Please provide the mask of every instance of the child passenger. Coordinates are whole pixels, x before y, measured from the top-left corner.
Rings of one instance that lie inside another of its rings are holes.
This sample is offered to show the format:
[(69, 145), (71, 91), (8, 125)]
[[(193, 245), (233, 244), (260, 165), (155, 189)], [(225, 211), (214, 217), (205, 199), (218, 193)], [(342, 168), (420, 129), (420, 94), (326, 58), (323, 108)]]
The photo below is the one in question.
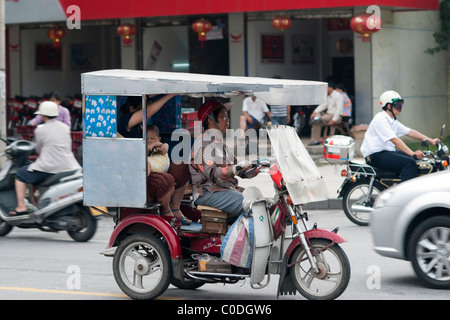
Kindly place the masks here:
[(147, 150), (148, 154), (147, 163), (147, 194), (149, 199), (155, 199), (160, 202), (162, 215), (173, 216), (177, 217), (180, 221), (182, 225), (187, 225), (191, 224), (191, 220), (187, 219), (180, 210), (180, 205), (190, 176), (186, 165), (176, 165), (170, 162), (168, 155), (168, 144), (161, 142), (158, 126), (150, 125), (147, 128)]

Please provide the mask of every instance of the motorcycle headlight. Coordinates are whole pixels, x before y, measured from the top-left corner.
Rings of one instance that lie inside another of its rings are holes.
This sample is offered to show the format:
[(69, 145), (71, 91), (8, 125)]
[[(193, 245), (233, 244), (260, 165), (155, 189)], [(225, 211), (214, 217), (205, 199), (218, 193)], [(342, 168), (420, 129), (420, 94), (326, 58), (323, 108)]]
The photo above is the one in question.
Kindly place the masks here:
[(376, 198), (374, 205), (374, 208), (381, 208), (387, 205), (391, 198), (393, 193), (389, 190), (387, 190), (383, 192)]

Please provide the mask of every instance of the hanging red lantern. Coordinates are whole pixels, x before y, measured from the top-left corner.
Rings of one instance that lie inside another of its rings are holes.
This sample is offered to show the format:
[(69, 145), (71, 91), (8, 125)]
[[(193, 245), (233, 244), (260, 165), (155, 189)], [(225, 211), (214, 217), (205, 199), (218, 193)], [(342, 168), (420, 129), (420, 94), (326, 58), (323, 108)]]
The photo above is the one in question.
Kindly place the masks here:
[(136, 32), (136, 27), (132, 24), (128, 23), (124, 23), (117, 27), (117, 32), (122, 38), (122, 42), (127, 45), (131, 44), (133, 40), (132, 37)]
[(58, 48), (61, 46), (61, 42), (60, 42), (65, 36), (66, 32), (63, 28), (59, 27), (55, 27), (47, 31), (47, 35), (53, 42), (53, 46), (54, 48)]
[(360, 14), (353, 17), (350, 22), (351, 29), (355, 32), (361, 34), (364, 40), (370, 39), (370, 35), (374, 33), (379, 31), (381, 27), (381, 19), (379, 15), (371, 14)]
[(205, 18), (200, 18), (202, 19), (197, 20), (192, 24), (192, 28), (194, 32), (198, 33), (198, 39), (201, 43), (201, 44), (203, 48), (203, 43), (206, 39), (206, 33), (210, 31), (212, 28), (212, 24), (210, 21), (203, 19)]
[(290, 17), (286, 16), (276, 16), (272, 21), (272, 26), (276, 29), (283, 31), (291, 27), (292, 21)]

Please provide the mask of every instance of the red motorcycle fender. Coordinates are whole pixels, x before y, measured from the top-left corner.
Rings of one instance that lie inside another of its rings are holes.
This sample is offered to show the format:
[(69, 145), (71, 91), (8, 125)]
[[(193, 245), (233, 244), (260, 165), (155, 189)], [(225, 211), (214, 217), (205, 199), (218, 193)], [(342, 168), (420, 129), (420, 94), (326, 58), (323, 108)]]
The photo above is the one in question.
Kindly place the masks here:
[[(289, 267), (290, 257), (293, 252), (300, 245), (300, 240), (297, 236), (291, 243), (286, 251), (280, 271), (280, 276), (278, 285), (277, 296), (289, 294), (290, 295), (295, 294), (296, 288), (289, 272), (288, 271)], [(304, 234), (308, 242), (310, 242), (310, 239), (318, 238), (327, 239), (335, 243), (342, 243), (347, 241), (344, 238), (337, 234), (333, 232), (327, 230), (321, 229), (313, 229), (305, 232)]]
[[(309, 242), (310, 239), (317, 238), (327, 239), (335, 243), (342, 243), (347, 241), (342, 237), (336, 233), (323, 229), (312, 229), (307, 231), (304, 234), (308, 242)], [(297, 246), (300, 245), (300, 240), (297, 236), (291, 243), (288, 248), (286, 252), (286, 256), (289, 261), (289, 258), (292, 253)]]
[(116, 226), (112, 234), (107, 249), (119, 244), (117, 241), (122, 233), (135, 228), (135, 231), (131, 231), (134, 233), (139, 232), (153, 231), (154, 229), (162, 235), (166, 241), (169, 247), (172, 260), (173, 259), (181, 259), (181, 246), (179, 238), (174, 230), (167, 221), (160, 217), (155, 215), (133, 215), (128, 217), (127, 217)]

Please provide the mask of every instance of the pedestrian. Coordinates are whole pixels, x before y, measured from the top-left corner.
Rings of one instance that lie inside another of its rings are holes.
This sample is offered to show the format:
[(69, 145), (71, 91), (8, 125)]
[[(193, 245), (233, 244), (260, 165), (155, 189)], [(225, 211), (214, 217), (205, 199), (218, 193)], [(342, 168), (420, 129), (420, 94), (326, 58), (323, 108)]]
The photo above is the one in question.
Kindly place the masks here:
[(347, 134), (350, 134), (350, 130), (349, 126), (351, 123), (352, 109), (353, 107), (352, 102), (346, 91), (344, 86), (342, 83), (338, 83), (337, 85), (336, 83), (336, 91), (337, 91), (342, 94), (342, 95), (344, 99), (344, 103), (342, 115), (342, 122)]
[(370, 165), (383, 170), (394, 172), (401, 175), (402, 182), (418, 176), (416, 160), (425, 157), (421, 150), (412, 151), (400, 138), (405, 135), (419, 141), (423, 140), (427, 140), (434, 145), (441, 140), (436, 138), (432, 139), (413, 129), (408, 128), (398, 121), (397, 118), (400, 114), (404, 105), (404, 101), (400, 95), (394, 91), (390, 90), (383, 93), (380, 97), (380, 105), (383, 110), (376, 114), (370, 123), (362, 144), (360, 150), (366, 161)]
[(56, 120), (59, 114), (58, 106), (55, 102), (49, 101), (45, 101), (40, 104), (36, 113), (40, 115), (44, 124), (35, 129), (35, 133), (36, 151), (39, 155), (35, 162), (21, 167), (17, 170), (15, 182), (15, 187), (17, 202), (16, 210), (8, 213), (12, 216), (29, 213), (30, 209), (26, 205), (25, 200), (27, 184), (37, 184), (57, 173), (80, 169), (81, 167), (75, 158), (72, 149), (72, 141), (69, 128), (64, 124)]
[[(290, 118), (291, 106), (289, 105), (271, 105), (270, 107), (270, 111), (272, 123), (274, 125), (286, 125), (290, 123)], [(281, 77), (277, 75), (272, 77), (275, 79), (281, 79)]]
[(310, 117), (312, 124), (311, 143), (309, 144), (310, 146), (319, 145), (321, 140), (321, 131), (322, 127), (327, 126), (331, 126), (330, 133), (333, 134), (335, 125), (341, 123), (341, 115), (343, 111), (344, 102), (344, 98), (339, 92), (335, 90), (335, 84), (332, 82), (328, 82), (328, 92), (327, 101), (323, 104), (319, 105), (312, 113)]
[(271, 120), (271, 114), (269, 109), (266, 103), (262, 100), (258, 98), (254, 95), (252, 95), (244, 99), (242, 111), (246, 121), (246, 128), (240, 128), (244, 131), (247, 129), (253, 129), (258, 130), (262, 125), (265, 115)]
[[(61, 105), (62, 100), (61, 95), (58, 91), (52, 91), (50, 95), (50, 101), (51, 101), (57, 104), (59, 109), (59, 113), (55, 120), (57, 120), (67, 125), (71, 128), (71, 120), (70, 111), (66, 108)], [(29, 125), (36, 126), (43, 122), (42, 117), (39, 113), (35, 118), (29, 121)]]

